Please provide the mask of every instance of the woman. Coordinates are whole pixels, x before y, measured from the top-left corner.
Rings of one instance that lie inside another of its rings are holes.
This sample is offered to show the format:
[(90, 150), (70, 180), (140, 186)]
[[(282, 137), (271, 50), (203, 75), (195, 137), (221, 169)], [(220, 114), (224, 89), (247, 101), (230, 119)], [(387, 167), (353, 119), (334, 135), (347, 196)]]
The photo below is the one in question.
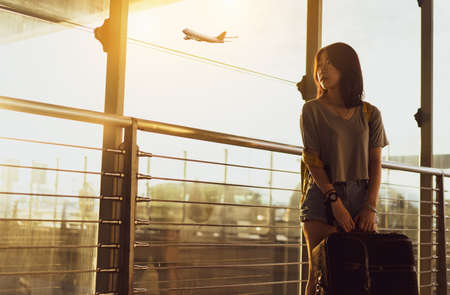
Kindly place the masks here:
[[(305, 103), (303, 107), (300, 122), (304, 148), (303, 158), (312, 176), (312, 182), (301, 205), (304, 235), (306, 239), (309, 257), (311, 257), (312, 249), (331, 233), (341, 230), (348, 232), (353, 230), (366, 231), (376, 231), (376, 207), (381, 178), (381, 149), (388, 144), (379, 109), (362, 101), (363, 91), (363, 83), (361, 69), (358, 57), (353, 48), (344, 43), (335, 43), (319, 50), (315, 57), (314, 72), (314, 79), (317, 89), (317, 98)], [(311, 258), (309, 264), (309, 276), (306, 294), (312, 295), (316, 280), (313, 276)]]

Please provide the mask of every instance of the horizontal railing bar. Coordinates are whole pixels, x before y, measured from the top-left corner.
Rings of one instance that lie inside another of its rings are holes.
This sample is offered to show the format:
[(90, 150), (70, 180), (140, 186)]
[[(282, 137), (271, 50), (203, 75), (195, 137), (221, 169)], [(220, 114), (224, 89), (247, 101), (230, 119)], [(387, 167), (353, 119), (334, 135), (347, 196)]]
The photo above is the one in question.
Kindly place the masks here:
[(136, 242), (135, 245), (137, 247), (191, 247), (291, 247), (295, 248), (305, 246), (301, 243), (288, 243), (284, 244), (270, 243), (266, 244), (258, 243), (154, 243), (140, 242)]
[(29, 143), (43, 144), (50, 145), (58, 146), (75, 148), (84, 149), (94, 150), (108, 152), (116, 153), (125, 154), (125, 150), (116, 149), (104, 148), (86, 146), (58, 143), (54, 142), (50, 142), (35, 140), (17, 138), (7, 137), (0, 136), (0, 139), (4, 140), (17, 141)]
[[(176, 280), (175, 282), (185, 282), (200, 280), (207, 280), (208, 278), (204, 279), (199, 279), (183, 280)], [(158, 281), (161, 283), (168, 283), (173, 282), (175, 281)], [(301, 283), (305, 283), (309, 280), (297, 280)], [(160, 291), (162, 291), (166, 292), (170, 289), (160, 289)], [(253, 293), (247, 293), (247, 292), (244, 294), (249, 295)], [(268, 294), (272, 294), (270, 291)], [(144, 281), (147, 282), (151, 282), (149, 281)], [(266, 277), (268, 276), (263, 276)], [(215, 279), (214, 277), (213, 279)], [(220, 279), (219, 277), (218, 279)]]
[[(0, 294), (24, 294), (23, 292), (24, 288), (19, 286), (15, 287), (17, 288), (6, 288), (8, 289), (2, 288), (0, 290)], [(60, 286), (43, 286), (39, 287), (33, 286), (34, 287), (30, 287), (29, 290), (34, 291), (38, 291), (41, 295), (42, 293), (39, 292), (42, 292), (43, 290), (50, 290), (52, 291), (58, 289), (62, 289), (62, 287)], [(45, 292), (49, 295), (48, 291)], [(1, 3), (0, 6), (1, 8)]]
[(202, 184), (221, 185), (226, 186), (243, 187), (247, 188), (266, 189), (277, 190), (288, 191), (301, 192), (300, 190), (274, 187), (258, 186), (239, 184), (234, 184), (217, 182), (201, 181), (195, 180), (181, 179), (158, 177), (142, 174), (138, 174), (138, 179), (158, 180), (173, 181), (183, 182), (198, 183)]
[(0, 192), (0, 195), (6, 195), (25, 196), (29, 196), (48, 197), (69, 198), (90, 199), (96, 199), (113, 200), (122, 201), (124, 197), (118, 196), (89, 196), (69, 195), (55, 194), (35, 193), (12, 192)]
[(257, 291), (253, 292), (246, 292), (245, 295), (270, 295), (274, 294), (270, 291)]
[[(425, 204), (429, 204), (438, 205), (441, 203), (434, 201), (415, 201), (418, 202)], [(447, 206), (447, 203), (446, 204)]]
[(437, 215), (421, 214), (408, 213), (392, 212), (378, 211), (377, 215), (392, 215), (409, 216), (425, 217), (434, 218), (438, 218), (441, 216)]
[(153, 202), (174, 203), (190, 204), (207, 205), (215, 205), (232, 206), (245, 207), (258, 208), (279, 209), (281, 209), (300, 210), (300, 208), (288, 207), (277, 206), (259, 205), (254, 205), (240, 204), (230, 203), (212, 202), (194, 201), (172, 200), (158, 199), (142, 197), (137, 197), (143, 199), (148, 199), (148, 201)]
[(303, 149), (298, 146), (283, 144), (266, 140), (256, 139), (240, 136), (205, 130), (178, 125), (163, 123), (149, 120), (137, 119), (137, 125), (138, 129), (144, 131), (175, 136), (218, 143), (265, 150), (296, 155), (301, 155)]
[(427, 201), (411, 200), (400, 199), (388, 198), (380, 197), (379, 200), (383, 200), (396, 201), (401, 202), (399, 201), (407, 202), (422, 203), (426, 203), (430, 204), (439, 205), (439, 202), (431, 201)]
[(267, 282), (251, 283), (251, 282), (240, 284), (219, 285), (209, 286), (187, 287), (171, 288), (160, 290), (163, 291), (172, 291), (191, 290), (211, 289), (218, 288), (233, 288), (237, 287), (256, 286), (262, 286), (273, 285), (282, 284), (301, 283), (307, 280), (291, 280), (289, 281), (283, 281)]
[[(181, 137), (246, 147), (290, 154), (298, 155), (302, 155), (302, 147), (291, 145), (245, 137), (199, 129), (153, 121), (140, 119), (136, 119), (139, 130)], [(134, 118), (117, 115), (51, 104), (3, 96), (0, 96), (0, 108), (21, 112), (84, 122), (107, 125), (113, 125), (123, 127), (130, 127)], [(382, 161), (382, 168), (427, 174), (440, 175), (450, 178), (450, 174), (442, 169), (412, 166), (400, 163), (388, 161)]]
[[(383, 230), (400, 231), (419, 231), (417, 228), (413, 229), (407, 229), (391, 228), (378, 228), (378, 230)], [(437, 232), (437, 230), (435, 229), (420, 229), (420, 231), (424, 232)]]
[(432, 215), (420, 214), (422, 215), (412, 213), (408, 213), (392, 212), (378, 211), (377, 214), (380, 215), (395, 215), (406, 216), (429, 217), (438, 218), (438, 215)]
[(450, 173), (446, 173), (445, 170), (441, 169), (426, 167), (413, 166), (397, 162), (386, 161), (382, 161), (382, 168), (395, 170), (399, 170), (408, 172), (412, 172), (426, 174), (437, 175), (441, 175), (446, 177), (450, 177)]
[(380, 196), (378, 200), (384, 200), (393, 201), (402, 202), (400, 201), (407, 202), (420, 202), (417, 200), (408, 200), (402, 199), (390, 198), (382, 197)]
[(420, 256), (420, 260), (433, 260), (438, 259), (438, 256), (434, 255), (431, 256), (421, 257)]
[[(439, 245), (439, 243), (433, 242), (423, 242), (425, 243), (420, 243), (421, 246), (435, 246)], [(417, 246), (420, 244), (418, 243), (412, 243), (413, 246)]]
[(21, 168), (37, 170), (53, 171), (58, 172), (80, 173), (85, 174), (97, 175), (108, 176), (124, 178), (124, 174), (122, 173), (110, 172), (101, 172), (91, 171), (75, 170), (65, 169), (49, 168), (32, 166), (16, 165), (0, 163), (0, 167), (15, 168)]
[[(26, 265), (26, 267), (31, 268), (40, 268), (38, 269), (45, 267), (62, 267), (67, 266), (67, 264), (59, 263), (49, 264), (51, 263), (32, 263), (34, 264), (29, 265), (31, 264)], [(19, 262), (14, 262), (16, 263), (10, 263), (7, 265), (2, 265), (2, 267), (7, 268), (15, 268), (19, 267), (23, 268), (24, 266), (23, 262), (21, 265)]]
[(7, 250), (15, 249), (13, 250), (20, 249), (57, 249), (78, 248), (120, 248), (120, 244), (98, 244), (94, 245), (62, 245), (58, 246), (54, 245), (28, 246), (14, 246), (7, 245), (9, 246), (4, 246), (0, 245), (0, 249)]
[(163, 267), (145, 266), (135, 265), (135, 270), (161, 270), (184, 269), (195, 269), (206, 268), (210, 269), (213, 268), (247, 268), (275, 266), (301, 265), (303, 263), (299, 262), (287, 262), (285, 263), (275, 263), (253, 264), (228, 264), (206, 265), (197, 265), (183, 266), (185, 265), (179, 266), (171, 266)]
[(110, 224), (118, 224), (118, 225), (122, 224), (122, 221), (118, 220), (70, 220), (50, 219), (30, 219), (10, 218), (0, 218), (0, 221), (9, 222), (15, 222), (19, 221), (28, 222), (63, 222), (84, 223), (91, 223)]
[(118, 271), (117, 267), (113, 269), (96, 269), (76, 270), (65, 270), (67, 271), (62, 270), (56, 271), (42, 271), (22, 272), (0, 272), (0, 276), (24, 276), (45, 275), (56, 275), (60, 274), (81, 273), (87, 273), (94, 272), (98, 273), (103, 272), (118, 272)]
[[(267, 258), (250, 258), (244, 257), (240, 259), (238, 258), (217, 258), (221, 261), (217, 261), (217, 259), (213, 260), (202, 259), (201, 262), (205, 264), (210, 263), (220, 263), (239, 262), (250, 261), (245, 263), (251, 263), (249, 262), (255, 263), (258, 261), (262, 262), (260, 263), (265, 263), (274, 262)], [(192, 260), (169, 260), (171, 261), (163, 260), (155, 260), (148, 263), (154, 265), (159, 265), (159, 266), (163, 264), (168, 265), (185, 265), (192, 262)]]
[(184, 161), (200, 163), (218, 165), (226, 166), (231, 167), (242, 168), (258, 170), (287, 173), (296, 174), (300, 174), (300, 172), (298, 171), (282, 170), (278, 169), (274, 169), (259, 167), (243, 165), (233, 164), (221, 162), (208, 161), (195, 159), (178, 157), (161, 155), (139, 151), (139, 156), (144, 157), (156, 157), (160, 158), (177, 160)]
[(282, 226), (260, 225), (244, 225), (228, 224), (224, 224), (194, 223), (188, 223), (166, 222), (161, 222), (142, 220), (136, 220), (135, 223), (137, 225), (154, 225), (152, 224), (164, 225), (169, 226), (167, 225), (178, 226), (202, 226), (223, 227), (227, 227), (234, 228), (232, 227), (253, 228), (259, 228), (257, 227), (264, 228), (293, 228), (300, 229), (300, 225), (296, 226)]
[(149, 197), (136, 196), (136, 202), (150, 202), (153, 200), (151, 199), (153, 198)]
[(430, 283), (432, 284), (420, 285), (419, 288), (437, 287), (439, 285), (436, 283)]
[[(390, 185), (401, 187), (414, 189), (418, 190), (433, 191), (438, 192), (439, 190), (438, 188), (430, 187), (417, 186), (407, 185), (403, 185), (395, 184), (397, 185), (391, 184)], [(388, 183), (384, 183), (384, 185), (389, 185)]]
[(434, 191), (438, 191), (439, 189), (432, 187), (423, 187), (411, 185), (407, 185), (395, 183), (381, 182), (380, 185), (391, 186), (401, 187), (406, 188), (416, 189), (418, 190), (420, 189)]
[[(186, 279), (179, 279), (175, 281), (177, 282), (189, 282), (196, 281), (215, 280), (219, 280), (240, 279), (244, 279), (259, 278), (270, 277), (270, 274), (265, 274), (263, 275), (249, 275), (241, 276), (243, 275), (235, 276), (229, 276), (209, 277), (204, 278)], [(174, 281), (166, 280), (160, 280), (158, 281), (161, 285), (162, 284), (173, 282)], [(138, 284), (136, 285), (145, 283), (152, 282), (151, 280), (145, 281), (140, 280), (140, 281), (135, 284)]]
[(435, 273), (439, 272), (438, 271), (437, 269), (431, 269), (433, 270), (421, 271), (420, 270), (420, 274)]
[[(302, 149), (297, 146), (250, 138), (228, 134), (171, 124), (141, 119), (137, 119), (137, 126), (139, 130), (181, 137), (246, 147), (285, 153), (297, 155), (301, 155)], [(0, 96), (0, 107), (9, 110), (59, 118), (91, 123), (126, 127), (131, 126), (133, 118), (117, 115), (57, 105), (15, 98)]]
[[(191, 261), (178, 261), (180, 262), (172, 261), (165, 261), (157, 263), (153, 261), (148, 263), (148, 265), (143, 265), (143, 267), (147, 267), (152, 268), (153, 266), (157, 267), (179, 265), (192, 265)], [(200, 265), (202, 265), (215, 264), (213, 265), (225, 263), (229, 263), (230, 261), (226, 261), (218, 260), (220, 261), (215, 260), (217, 261), (202, 261), (203, 264)], [(243, 264), (246, 263), (255, 263), (258, 261), (252, 262), (253, 261), (247, 262), (243, 262), (238, 260), (231, 261), (231, 262), (235, 262), (236, 261)], [(273, 263), (273, 261), (262, 261), (265, 263)]]
[(131, 118), (118, 115), (110, 114), (99, 112), (64, 106), (33, 101), (2, 96), (0, 96), (0, 108), (6, 109), (14, 111), (28, 113), (45, 116), (65, 119), (98, 124), (117, 125), (115, 126), (126, 127), (131, 126), (132, 122)]

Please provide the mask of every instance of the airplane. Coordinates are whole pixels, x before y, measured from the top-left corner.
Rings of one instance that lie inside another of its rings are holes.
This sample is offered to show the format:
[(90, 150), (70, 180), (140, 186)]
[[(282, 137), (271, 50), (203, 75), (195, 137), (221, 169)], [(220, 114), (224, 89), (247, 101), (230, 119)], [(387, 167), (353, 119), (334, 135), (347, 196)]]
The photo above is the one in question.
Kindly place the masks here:
[(190, 40), (203, 41), (213, 43), (217, 43), (232, 42), (228, 40), (225, 39), (234, 38), (239, 38), (236, 36), (226, 36), (226, 31), (222, 32), (221, 34), (216, 37), (213, 37), (201, 34), (187, 28), (186, 28), (182, 31), (185, 35), (184, 39), (186, 40)]

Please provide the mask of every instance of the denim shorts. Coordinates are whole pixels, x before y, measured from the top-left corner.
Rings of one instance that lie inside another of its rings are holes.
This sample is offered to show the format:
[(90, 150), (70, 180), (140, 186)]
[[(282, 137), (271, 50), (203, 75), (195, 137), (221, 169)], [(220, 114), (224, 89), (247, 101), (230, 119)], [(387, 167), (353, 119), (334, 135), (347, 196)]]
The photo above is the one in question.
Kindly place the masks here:
[[(357, 181), (338, 182), (334, 184), (336, 190), (344, 205), (349, 212), (353, 219), (366, 203), (368, 199), (368, 180), (355, 180)], [(325, 197), (316, 184), (312, 183), (308, 190), (304, 201), (301, 206), (301, 221), (316, 220), (329, 224), (330, 222), (329, 218), (327, 218), (327, 207), (325, 203)]]

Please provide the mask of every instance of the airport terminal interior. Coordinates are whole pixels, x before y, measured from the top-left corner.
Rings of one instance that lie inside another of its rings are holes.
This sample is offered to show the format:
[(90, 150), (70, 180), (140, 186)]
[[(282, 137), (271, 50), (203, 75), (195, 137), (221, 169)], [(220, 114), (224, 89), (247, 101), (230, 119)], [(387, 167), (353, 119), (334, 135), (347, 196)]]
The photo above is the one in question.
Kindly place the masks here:
[(379, 108), (390, 145), (382, 149), (382, 175), (377, 207), (378, 233), (401, 233), (411, 240), (420, 295), (444, 295), (449, 291), (450, 159), (450, 100), (448, 96), (450, 53), (450, 1), (440, 0), (113, 0), (0, 0), (0, 235), (0, 295), (111, 295), (116, 294), (185, 295), (304, 295), (308, 274), (308, 253), (302, 229), (300, 204), (302, 196), (303, 146), (299, 121), (303, 105), (317, 95), (313, 77), (314, 55), (321, 47), (341, 41), (353, 46), (360, 59), (364, 83), (364, 99)]

